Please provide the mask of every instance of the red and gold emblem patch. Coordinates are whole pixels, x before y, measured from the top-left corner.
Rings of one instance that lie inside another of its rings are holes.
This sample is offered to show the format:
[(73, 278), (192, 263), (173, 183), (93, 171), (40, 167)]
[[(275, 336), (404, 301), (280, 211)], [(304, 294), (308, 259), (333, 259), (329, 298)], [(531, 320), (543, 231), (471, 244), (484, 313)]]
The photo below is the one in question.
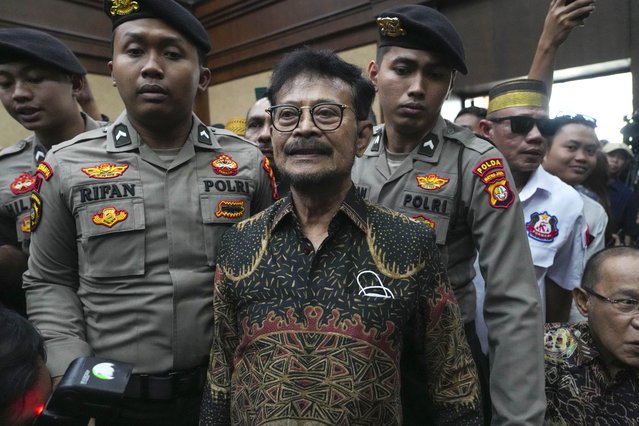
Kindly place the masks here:
[(231, 219), (241, 218), (244, 215), (245, 209), (243, 200), (222, 200), (218, 203), (218, 207), (215, 213), (216, 218), (223, 217)]
[(490, 195), (490, 199), (489, 201), (491, 205), (496, 208), (507, 208), (513, 203), (514, 199), (514, 195), (510, 189), (508, 181), (505, 179), (499, 179), (486, 185), (486, 190)]
[(110, 163), (103, 163), (96, 166), (81, 168), (81, 171), (90, 177), (96, 179), (108, 179), (118, 177), (122, 175), (128, 169), (129, 165), (125, 164), (121, 165)]
[(430, 227), (434, 230), (436, 226), (435, 222), (428, 218), (422, 215), (416, 215), (418, 216), (414, 216), (411, 218)]
[(449, 179), (441, 177), (434, 173), (424, 175), (416, 175), (417, 185), (424, 190), (435, 190), (439, 189), (448, 183)]
[(22, 232), (27, 234), (31, 232), (31, 221), (30, 216), (26, 216), (20, 221), (19, 225)]
[(506, 209), (513, 203), (515, 196), (509, 185), (504, 168), (504, 159), (500, 158), (493, 158), (482, 161), (474, 168), (473, 173), (477, 175), (485, 186), (485, 190), (489, 195), (489, 202), (492, 207)]
[(128, 212), (125, 210), (118, 210), (114, 207), (104, 207), (101, 211), (94, 214), (92, 218), (93, 223), (97, 225), (102, 225), (110, 228), (120, 222), (126, 220), (128, 216)]
[(275, 176), (269, 160), (265, 155), (263, 158), (262, 166), (263, 168), (267, 173), (269, 177), (271, 183), (272, 191), (272, 196), (274, 200), (278, 200), (279, 199), (279, 195), (277, 190), (277, 186)]
[(18, 195), (26, 193), (30, 191), (34, 188), (36, 181), (35, 177), (33, 175), (26, 173), (22, 173), (11, 183), (10, 188), (13, 194)]
[(47, 162), (43, 161), (38, 164), (37, 170), (36, 168), (36, 173), (41, 175), (44, 179), (46, 182), (50, 179), (53, 174), (53, 169)]
[(216, 174), (226, 176), (233, 176), (237, 174), (238, 170), (238, 164), (228, 155), (224, 154), (220, 154), (211, 163), (214, 171)]

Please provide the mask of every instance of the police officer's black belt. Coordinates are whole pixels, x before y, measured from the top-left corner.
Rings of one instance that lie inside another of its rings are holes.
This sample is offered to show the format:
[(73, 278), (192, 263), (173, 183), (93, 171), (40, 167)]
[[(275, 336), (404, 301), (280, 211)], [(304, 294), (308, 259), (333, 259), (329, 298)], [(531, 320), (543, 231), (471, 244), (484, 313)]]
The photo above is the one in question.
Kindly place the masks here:
[(125, 397), (129, 398), (155, 400), (168, 400), (188, 395), (201, 393), (206, 379), (207, 366), (204, 365), (190, 370), (185, 371), (173, 372), (163, 375), (133, 374), (130, 379), (125, 392)]

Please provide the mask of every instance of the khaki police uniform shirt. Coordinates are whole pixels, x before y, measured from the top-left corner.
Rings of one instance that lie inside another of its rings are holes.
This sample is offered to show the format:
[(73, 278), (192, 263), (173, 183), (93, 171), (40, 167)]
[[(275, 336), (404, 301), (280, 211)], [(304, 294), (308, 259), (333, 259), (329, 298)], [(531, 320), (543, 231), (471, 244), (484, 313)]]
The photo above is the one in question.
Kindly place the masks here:
[[(22, 247), (24, 252), (28, 255), (28, 242), (30, 235), (30, 222), (29, 218), (30, 204), (30, 195), (36, 181), (35, 174), (38, 163), (43, 160), (46, 154), (46, 149), (34, 134), (0, 151), (0, 220), (15, 223), (15, 235), (7, 236), (2, 235), (3, 240), (16, 240)], [(82, 113), (86, 131), (96, 129), (106, 123), (96, 121)]]
[(508, 424), (506, 419), (539, 422), (543, 420), (545, 400), (543, 392), (543, 335), (539, 293), (527, 238), (522, 226), (523, 214), (510, 171), (501, 153), (488, 142), (440, 117), (434, 128), (391, 176), (387, 167), (383, 126), (379, 126), (364, 155), (356, 160), (352, 175), (354, 183), (363, 196), (434, 227), (444, 263), (466, 322), (473, 320), (475, 315), (475, 292), (472, 280), (474, 275), (473, 262), (478, 250), (480, 266), (487, 282), (485, 309), (490, 342), (491, 394), (497, 414), (495, 424)]
[(24, 277), (29, 317), (42, 332), (47, 344), (48, 364), (52, 376), (61, 375), (73, 359), (80, 356), (95, 355), (134, 364), (134, 373), (160, 373), (190, 369), (206, 362), (211, 345), (212, 295), (217, 241), (227, 228), (272, 204), (273, 194), (268, 165), (255, 145), (230, 132), (206, 127), (194, 115), (191, 133), (172, 163), (168, 164), (143, 142), (123, 112), (115, 123), (103, 129), (85, 133), (52, 149), (45, 159), (40, 190), (32, 201), (32, 244), (29, 268)]

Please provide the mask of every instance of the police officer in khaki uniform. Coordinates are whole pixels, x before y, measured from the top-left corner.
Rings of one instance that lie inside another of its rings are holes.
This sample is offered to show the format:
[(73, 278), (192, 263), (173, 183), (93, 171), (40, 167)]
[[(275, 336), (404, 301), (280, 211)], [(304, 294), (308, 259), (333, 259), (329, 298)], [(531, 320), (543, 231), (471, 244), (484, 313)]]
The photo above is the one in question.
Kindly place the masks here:
[(30, 233), (29, 211), (30, 203), (30, 194), (36, 181), (35, 177), (36, 167), (51, 146), (72, 138), (83, 131), (97, 128), (105, 123), (99, 123), (79, 111), (77, 99), (84, 87), (86, 70), (68, 47), (55, 38), (41, 31), (21, 28), (0, 29), (0, 99), (8, 114), (26, 129), (35, 133), (0, 151), (0, 302), (24, 314), (25, 310), (24, 294), (21, 289), (22, 275), (27, 266), (28, 244)]
[(489, 332), (490, 394), (493, 405), (492, 424), (541, 424), (545, 406), (543, 374), (542, 328), (540, 298), (526, 236), (521, 226), (523, 218), (522, 209), (512, 183), (512, 176), (503, 157), (490, 143), (440, 117), (441, 107), (452, 87), (456, 72), (467, 73), (461, 39), (450, 22), (434, 9), (419, 5), (392, 7), (377, 18), (380, 36), (377, 59), (369, 64), (369, 75), (377, 88), (385, 124), (378, 127), (364, 155), (356, 161), (352, 177), (362, 195), (433, 227), (466, 322), (466, 331), (480, 365), (481, 359), (473, 324), (475, 302), (473, 261), (478, 250), (481, 269), (486, 279), (486, 298), (485, 311)]
[(113, 59), (109, 64), (114, 81), (127, 109), (111, 126), (86, 133), (53, 148), (39, 168), (37, 190), (32, 196), (31, 224), (33, 240), (29, 268), (24, 277), (29, 315), (47, 340), (48, 366), (53, 377), (60, 377), (74, 357), (94, 355), (133, 364), (134, 370), (124, 398), (111, 419), (97, 419), (98, 424), (197, 425), (199, 404), (211, 342), (212, 294), (217, 240), (228, 227), (269, 206), (274, 201), (268, 168), (258, 147), (226, 131), (206, 127), (192, 112), (195, 95), (207, 87), (211, 72), (203, 66), (203, 57), (210, 48), (207, 33), (198, 20), (175, 1), (149, 0), (143, 2), (105, 1), (105, 11), (114, 23)]

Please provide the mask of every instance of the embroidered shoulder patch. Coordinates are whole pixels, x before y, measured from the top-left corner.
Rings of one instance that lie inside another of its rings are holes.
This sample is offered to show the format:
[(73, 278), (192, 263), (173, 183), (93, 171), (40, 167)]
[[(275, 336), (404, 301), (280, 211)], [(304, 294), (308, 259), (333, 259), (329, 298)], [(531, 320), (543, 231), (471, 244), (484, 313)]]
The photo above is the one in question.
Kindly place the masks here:
[(436, 225), (435, 222), (428, 218), (422, 215), (416, 215), (418, 216), (413, 216), (412, 219), (416, 221), (424, 224), (432, 228), (433, 229), (435, 229)]
[(215, 215), (217, 217), (223, 217), (231, 219), (241, 218), (244, 214), (245, 210), (244, 200), (221, 200), (218, 204), (217, 212), (216, 210)]
[(44, 179), (46, 182), (50, 179), (53, 174), (53, 169), (47, 162), (43, 161), (38, 164), (37, 170), (36, 168), (36, 173), (41, 175)]
[(102, 225), (111, 228), (118, 223), (123, 221), (127, 219), (129, 215), (126, 210), (119, 210), (114, 207), (105, 207), (99, 212), (95, 213), (92, 217), (92, 222), (97, 225)]
[(480, 163), (474, 168), (473, 173), (477, 175), (482, 178), (493, 169), (503, 169), (504, 166), (503, 163), (504, 160), (500, 158), (491, 158), (484, 161)]
[(535, 212), (531, 213), (530, 221), (526, 223), (526, 229), (530, 238), (542, 242), (550, 243), (555, 239), (559, 232), (558, 225), (558, 217), (551, 215), (546, 211), (542, 212), (543, 213)]
[(43, 206), (41, 197), (37, 193), (33, 192), (31, 194), (31, 202), (30, 217), (29, 215), (30, 221), (30, 233), (36, 230), (41, 220), (42, 216)]
[(11, 183), (10, 188), (13, 194), (20, 195), (26, 193), (30, 191), (35, 187), (36, 181), (35, 177), (28, 173), (22, 173)]
[(95, 179), (108, 179), (121, 176), (128, 169), (129, 165), (125, 164), (121, 165), (110, 163), (103, 163), (98, 165), (89, 167), (81, 168), (81, 171), (85, 173), (88, 176)]
[(424, 190), (436, 190), (441, 188), (447, 184), (450, 179), (443, 178), (434, 173), (424, 175), (416, 175), (417, 185)]
[(220, 154), (211, 163), (214, 171), (216, 174), (226, 176), (232, 176), (237, 174), (238, 170), (238, 164), (228, 155), (224, 154)]
[(279, 199), (279, 193), (278, 195), (277, 185), (273, 169), (268, 158), (265, 155), (263, 158), (262, 167), (266, 172), (269, 177), (271, 185), (272, 191), (272, 196), (275, 201)]
[(506, 177), (504, 169), (504, 160), (500, 158), (491, 158), (481, 162), (473, 169), (473, 173), (477, 175), (485, 186), (485, 190), (489, 195), (489, 203), (492, 207), (506, 209), (514, 202), (515, 196)]

